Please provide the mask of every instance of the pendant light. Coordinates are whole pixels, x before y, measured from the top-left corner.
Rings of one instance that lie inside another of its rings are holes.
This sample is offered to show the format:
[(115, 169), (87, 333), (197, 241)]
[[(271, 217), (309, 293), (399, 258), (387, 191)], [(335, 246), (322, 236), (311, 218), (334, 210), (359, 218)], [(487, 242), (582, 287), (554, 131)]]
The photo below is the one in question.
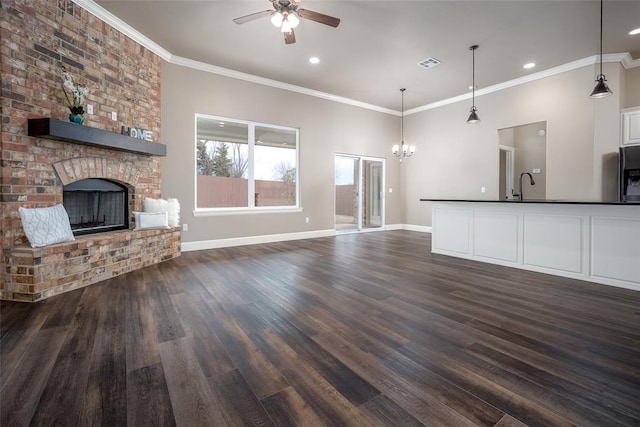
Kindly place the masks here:
[(410, 157), (414, 154), (415, 150), (415, 145), (405, 145), (404, 140), (404, 104), (404, 94), (405, 88), (400, 89), (402, 95), (401, 120), (401, 144), (399, 145), (397, 144), (393, 145), (392, 150), (393, 155), (400, 158), (405, 157)]
[(477, 110), (475, 106), (475, 50), (480, 46), (476, 45), (473, 45), (468, 48), (472, 51), (472, 106), (470, 110), (470, 114), (467, 120), (467, 124), (472, 124), (479, 123), (480, 120), (477, 114)]
[(613, 93), (606, 83), (606, 79), (603, 73), (603, 0), (601, 0), (600, 11), (600, 73), (596, 79), (597, 84), (590, 95), (590, 98), (595, 99), (603, 98), (612, 95)]

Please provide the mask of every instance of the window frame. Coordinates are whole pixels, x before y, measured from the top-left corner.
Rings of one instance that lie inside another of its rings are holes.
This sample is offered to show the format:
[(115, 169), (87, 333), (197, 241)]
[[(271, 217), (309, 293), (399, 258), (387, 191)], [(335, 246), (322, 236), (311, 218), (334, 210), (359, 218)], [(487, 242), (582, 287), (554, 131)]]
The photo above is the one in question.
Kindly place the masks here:
[[(194, 216), (239, 215), (245, 214), (301, 212), (302, 208), (300, 202), (300, 140), (300, 128), (231, 118), (200, 113), (196, 113), (194, 120), (194, 143), (193, 147), (194, 161)], [(248, 167), (247, 171), (248, 189), (248, 207), (198, 207), (198, 187), (197, 183), (198, 171), (198, 119), (205, 119), (230, 123), (247, 125), (247, 146)], [(254, 194), (255, 194), (255, 127), (287, 131), (295, 133), (295, 205), (289, 206), (255, 206)]]

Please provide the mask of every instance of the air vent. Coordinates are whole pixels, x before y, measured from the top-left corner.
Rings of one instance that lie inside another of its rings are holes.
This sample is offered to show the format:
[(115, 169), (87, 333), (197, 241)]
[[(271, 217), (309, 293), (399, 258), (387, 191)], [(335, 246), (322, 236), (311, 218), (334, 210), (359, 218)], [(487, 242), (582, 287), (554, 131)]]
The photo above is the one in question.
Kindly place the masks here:
[(416, 64), (419, 66), (427, 69), (435, 66), (441, 63), (442, 62), (432, 57), (430, 57)]

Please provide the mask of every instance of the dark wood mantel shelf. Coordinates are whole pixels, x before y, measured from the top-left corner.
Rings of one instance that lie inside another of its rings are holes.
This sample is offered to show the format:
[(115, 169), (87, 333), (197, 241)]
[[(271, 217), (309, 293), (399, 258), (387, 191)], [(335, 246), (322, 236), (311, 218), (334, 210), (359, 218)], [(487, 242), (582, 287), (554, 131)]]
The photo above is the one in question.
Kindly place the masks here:
[(124, 151), (147, 155), (166, 156), (166, 145), (159, 143), (146, 141), (135, 138), (129, 136), (81, 125), (52, 118), (30, 118), (28, 121), (28, 134), (29, 136), (88, 145), (115, 150)]

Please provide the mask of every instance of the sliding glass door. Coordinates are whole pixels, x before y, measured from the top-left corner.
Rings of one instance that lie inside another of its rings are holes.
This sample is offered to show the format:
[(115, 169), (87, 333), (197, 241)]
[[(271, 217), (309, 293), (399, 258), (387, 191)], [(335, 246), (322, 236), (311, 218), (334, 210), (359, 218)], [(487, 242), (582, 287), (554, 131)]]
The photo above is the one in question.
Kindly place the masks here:
[(362, 159), (363, 175), (363, 197), (362, 228), (378, 228), (382, 226), (383, 190), (382, 184), (383, 182), (383, 165), (382, 161), (368, 160)]
[(357, 231), (359, 228), (358, 220), (359, 216), (359, 204), (360, 184), (359, 180), (360, 172), (360, 162), (358, 157), (336, 155), (335, 160), (335, 226), (337, 231)]
[(380, 229), (384, 224), (384, 159), (339, 154), (335, 156), (335, 227), (338, 232), (350, 232), (376, 229)]

